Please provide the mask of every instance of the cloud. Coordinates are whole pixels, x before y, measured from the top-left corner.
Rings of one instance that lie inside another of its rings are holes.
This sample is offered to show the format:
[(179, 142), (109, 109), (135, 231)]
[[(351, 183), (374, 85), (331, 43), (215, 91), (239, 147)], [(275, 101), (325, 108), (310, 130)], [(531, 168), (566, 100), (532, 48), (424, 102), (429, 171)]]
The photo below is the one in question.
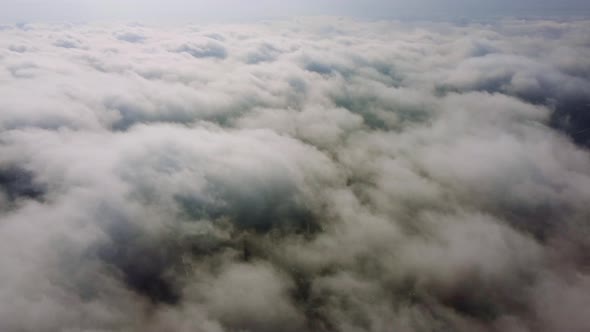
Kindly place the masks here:
[(227, 52), (224, 46), (216, 41), (211, 40), (209, 41), (205, 41), (199, 44), (189, 43), (178, 46), (174, 51), (181, 53), (187, 53), (196, 58), (218, 58), (223, 59), (227, 57)]
[(72, 49), (83, 48), (83, 45), (81, 45), (80, 41), (70, 37), (65, 37), (67, 38), (59, 39), (53, 44), (58, 47)]
[(588, 101), (590, 95), (588, 21), (506, 20), (466, 24), (374, 21), (324, 17), (247, 24), (157, 27), (113, 24), (38, 25), (0, 30), (0, 246), (0, 330), (209, 331), (434, 331), (587, 331), (588, 275), (590, 172)]
[(139, 43), (144, 42), (145, 38), (142, 34), (129, 31), (125, 32), (122, 32), (115, 35), (118, 40), (125, 41), (132, 43)]

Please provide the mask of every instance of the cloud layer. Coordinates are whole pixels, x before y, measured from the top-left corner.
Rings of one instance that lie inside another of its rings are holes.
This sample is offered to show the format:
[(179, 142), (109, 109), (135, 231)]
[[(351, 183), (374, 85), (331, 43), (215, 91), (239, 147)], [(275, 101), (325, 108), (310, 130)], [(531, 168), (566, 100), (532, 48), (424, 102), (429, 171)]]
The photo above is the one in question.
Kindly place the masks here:
[(363, 22), (333, 17), (236, 25), (149, 27), (138, 25), (5, 25), (0, 33), (0, 331), (458, 331), (587, 331), (590, 327), (589, 221), (590, 215), (590, 21), (501, 21), (482, 24)]

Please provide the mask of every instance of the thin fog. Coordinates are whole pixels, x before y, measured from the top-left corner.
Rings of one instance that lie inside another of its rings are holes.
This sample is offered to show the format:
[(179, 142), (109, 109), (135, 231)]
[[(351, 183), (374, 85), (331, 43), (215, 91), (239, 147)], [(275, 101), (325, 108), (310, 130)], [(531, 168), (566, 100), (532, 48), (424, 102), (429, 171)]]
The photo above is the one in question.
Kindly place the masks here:
[(340, 331), (589, 332), (590, 326), (590, 20), (500, 20), (483, 23), (407, 23), (321, 17), (241, 24), (154, 26), (135, 24), (24, 24), (0, 26), (0, 332), (59, 331), (194, 331), (211, 332)]

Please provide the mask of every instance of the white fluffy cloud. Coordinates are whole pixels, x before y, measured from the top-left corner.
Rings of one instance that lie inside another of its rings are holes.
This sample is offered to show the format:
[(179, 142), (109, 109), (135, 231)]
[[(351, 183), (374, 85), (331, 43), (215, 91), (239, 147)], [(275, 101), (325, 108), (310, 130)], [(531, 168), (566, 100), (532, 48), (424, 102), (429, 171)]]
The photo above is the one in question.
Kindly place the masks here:
[(460, 26), (442, 23), (363, 22), (346, 19), (322, 18), (235, 25), (153, 27), (138, 25), (24, 25), (0, 29), (0, 330), (5, 331), (303, 331), (587, 331), (590, 327), (586, 318), (590, 292), (588, 271), (590, 178), (590, 79), (590, 23), (586, 21), (501, 21)]

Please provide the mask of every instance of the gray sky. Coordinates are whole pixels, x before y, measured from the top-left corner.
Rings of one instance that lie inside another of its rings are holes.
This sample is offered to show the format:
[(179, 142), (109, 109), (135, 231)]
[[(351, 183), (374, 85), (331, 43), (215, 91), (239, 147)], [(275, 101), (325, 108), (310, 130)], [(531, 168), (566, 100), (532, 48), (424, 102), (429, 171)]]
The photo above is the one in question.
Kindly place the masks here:
[(496, 0), (492, 1), (476, 0), (303, 0), (295, 1), (259, 0), (117, 0), (0, 0), (0, 21), (4, 23), (39, 21), (76, 21), (99, 20), (182, 21), (217, 20), (244, 20), (302, 15), (345, 15), (361, 17), (400, 18), (460, 17), (505, 16), (555, 16), (584, 15), (590, 12), (590, 0), (563, 0), (559, 1), (539, 0)]

